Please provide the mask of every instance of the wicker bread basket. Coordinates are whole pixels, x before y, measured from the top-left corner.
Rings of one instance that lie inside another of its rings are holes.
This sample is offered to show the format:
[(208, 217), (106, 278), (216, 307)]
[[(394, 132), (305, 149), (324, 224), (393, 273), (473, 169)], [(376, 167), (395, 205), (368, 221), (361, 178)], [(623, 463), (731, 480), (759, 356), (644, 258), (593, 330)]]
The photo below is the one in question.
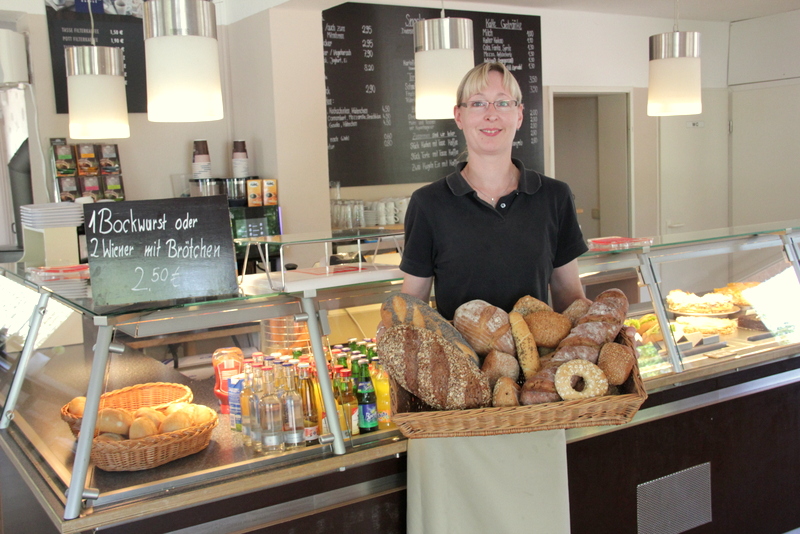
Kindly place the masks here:
[[(99, 409), (106, 408), (119, 408), (134, 411), (141, 407), (164, 408), (170, 404), (178, 402), (192, 402), (193, 394), (190, 388), (182, 384), (157, 382), (140, 384), (123, 388), (102, 394), (100, 400)], [(73, 414), (68, 411), (69, 403), (61, 407), (61, 418), (69, 425), (73, 435), (77, 436), (80, 430), (82, 418)]]
[[(630, 377), (620, 388), (622, 394), (575, 400), (514, 407), (491, 407), (465, 410), (435, 411), (418, 398), (404, 389), (391, 378), (392, 420), (407, 438), (459, 437), (482, 436), (593, 426), (625, 424), (631, 420), (647, 396), (637, 365), (634, 365)], [(632, 344), (623, 335), (617, 342)]]
[(106, 471), (135, 471), (149, 469), (198, 452), (206, 448), (209, 444), (213, 429), (218, 425), (218, 419), (215, 413), (213, 418), (205, 423), (188, 428), (138, 439), (117, 441), (100, 441), (95, 439), (92, 444), (90, 457), (95, 466)]

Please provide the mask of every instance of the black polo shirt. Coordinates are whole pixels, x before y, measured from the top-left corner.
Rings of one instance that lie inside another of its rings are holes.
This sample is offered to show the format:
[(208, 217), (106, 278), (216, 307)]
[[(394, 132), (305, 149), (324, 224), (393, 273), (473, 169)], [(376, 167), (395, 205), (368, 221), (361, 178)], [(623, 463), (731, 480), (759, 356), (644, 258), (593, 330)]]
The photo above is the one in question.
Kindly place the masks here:
[(452, 319), (456, 308), (463, 303), (475, 299), (482, 299), (509, 312), (520, 297), (528, 295), (547, 301), (549, 280), (554, 268), (567, 264), (587, 250), (577, 219), (572, 194), (567, 184), (526, 169), (520, 160), (512, 160), (521, 172), (518, 189), (501, 198), (495, 208), (479, 198), (460, 173), (467, 163), (459, 163), (455, 172), (414, 192), (410, 200), (405, 220), (405, 246), (400, 269), (406, 273), (419, 277), (433, 277), (437, 308), (445, 318)]

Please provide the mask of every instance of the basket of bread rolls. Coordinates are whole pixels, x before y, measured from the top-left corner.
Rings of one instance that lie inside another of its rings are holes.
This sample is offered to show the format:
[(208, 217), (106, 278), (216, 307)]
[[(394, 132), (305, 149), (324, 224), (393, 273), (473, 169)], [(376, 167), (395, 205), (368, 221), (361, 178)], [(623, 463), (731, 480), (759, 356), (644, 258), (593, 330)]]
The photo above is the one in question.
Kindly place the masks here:
[[(121, 408), (129, 411), (144, 407), (159, 409), (165, 408), (169, 405), (178, 402), (192, 402), (193, 394), (189, 387), (181, 384), (161, 382), (153, 382), (134, 385), (105, 393), (101, 395), (99, 408)], [(77, 436), (80, 430), (84, 407), (85, 397), (81, 396), (73, 399), (61, 408), (61, 418), (69, 425), (73, 435)]]
[[(214, 410), (206, 406), (191, 403), (191, 391), (182, 400), (150, 404), (146, 402), (162, 399), (145, 396), (138, 397), (144, 404), (138, 404), (131, 392), (140, 388), (134, 386), (105, 394), (99, 409), (90, 455), (95, 466), (106, 471), (135, 471), (149, 469), (201, 451), (209, 445), (212, 433), (219, 420)], [(82, 405), (80, 397), (67, 404), (66, 409)], [(154, 384), (140, 384), (146, 389)], [(127, 399), (121, 402), (123, 395)]]
[(378, 353), (390, 377), (394, 421), (407, 438), (495, 435), (577, 427), (622, 424), (630, 421), (647, 397), (637, 365), (633, 341), (623, 326), (629, 303), (622, 291), (610, 288), (593, 300), (578, 299), (562, 313), (555, 312), (546, 303), (524, 295), (509, 313), (482, 300), (470, 301), (457, 308), (452, 325), (426, 303), (407, 294), (396, 294), (387, 299), (381, 307), (381, 319), (386, 329), (378, 341)]

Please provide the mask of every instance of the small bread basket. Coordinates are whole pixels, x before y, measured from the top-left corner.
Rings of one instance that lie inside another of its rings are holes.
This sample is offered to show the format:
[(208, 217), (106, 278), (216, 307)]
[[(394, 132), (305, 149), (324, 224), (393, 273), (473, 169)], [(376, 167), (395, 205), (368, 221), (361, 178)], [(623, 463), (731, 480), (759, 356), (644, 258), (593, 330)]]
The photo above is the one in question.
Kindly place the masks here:
[[(101, 394), (99, 409), (108, 408), (119, 408), (134, 411), (141, 407), (151, 407), (157, 409), (164, 408), (171, 404), (179, 402), (192, 402), (193, 394), (189, 387), (181, 384), (157, 382), (134, 385), (109, 392)], [(73, 435), (77, 436), (80, 430), (82, 418), (73, 414), (68, 411), (69, 403), (61, 407), (61, 418), (69, 425)]]
[(90, 457), (92, 462), (96, 467), (105, 471), (135, 471), (153, 468), (198, 452), (204, 449), (209, 445), (213, 430), (218, 425), (218, 418), (215, 413), (212, 419), (202, 424), (183, 429), (138, 439), (131, 439), (119, 441), (102, 441), (95, 439), (92, 445)]

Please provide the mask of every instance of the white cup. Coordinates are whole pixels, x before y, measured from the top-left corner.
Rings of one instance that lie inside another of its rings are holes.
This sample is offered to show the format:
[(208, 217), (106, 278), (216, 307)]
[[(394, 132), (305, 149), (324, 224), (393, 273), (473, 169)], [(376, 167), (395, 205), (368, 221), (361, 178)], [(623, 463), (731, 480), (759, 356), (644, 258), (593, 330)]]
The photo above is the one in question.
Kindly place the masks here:
[(402, 197), (397, 202), (397, 209), (398, 223), (402, 224), (404, 223), (409, 201), (409, 197)]
[(386, 224), (395, 224), (397, 221), (397, 212), (394, 201), (390, 200), (384, 202), (384, 208), (385, 212)]
[(376, 202), (377, 224), (380, 225), (386, 225), (387, 223), (386, 208), (385, 203), (381, 201), (382, 202)]

